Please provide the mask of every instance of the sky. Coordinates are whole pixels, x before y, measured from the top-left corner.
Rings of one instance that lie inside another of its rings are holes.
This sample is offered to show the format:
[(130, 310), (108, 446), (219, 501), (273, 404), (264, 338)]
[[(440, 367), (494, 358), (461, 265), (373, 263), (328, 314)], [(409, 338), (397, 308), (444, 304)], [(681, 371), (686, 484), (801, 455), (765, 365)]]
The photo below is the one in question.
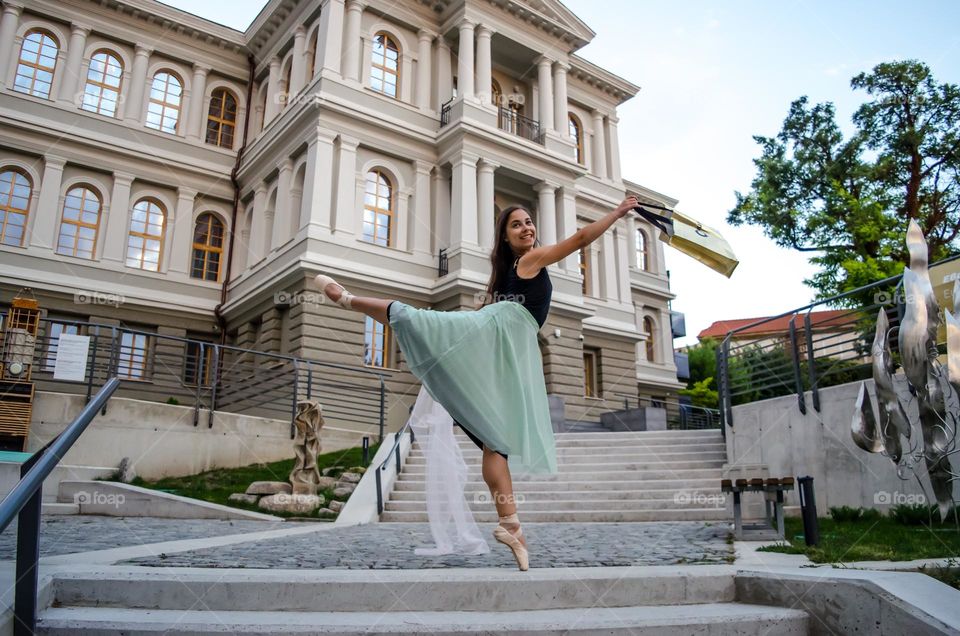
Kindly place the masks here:
[[(873, 1), (663, 0), (563, 0), (597, 35), (577, 54), (641, 87), (638, 94), (618, 108), (622, 177), (679, 200), (677, 209), (722, 232), (741, 262), (730, 280), (667, 246), (665, 251), (674, 299), (672, 308), (685, 314), (687, 337), (675, 339), (675, 347), (697, 343), (696, 334), (718, 320), (776, 315), (810, 303), (816, 294), (802, 282), (816, 271), (805, 254), (777, 247), (757, 226), (727, 226), (725, 218), (735, 204), (735, 192), (748, 192), (756, 170), (752, 162), (760, 154), (753, 135), (775, 136), (793, 100), (806, 94), (812, 103), (834, 102), (839, 123), (849, 132), (851, 115), (866, 96), (850, 89), (850, 78), (883, 62), (915, 58), (927, 64), (938, 82), (960, 83), (960, 3), (953, 0)], [(263, 0), (172, 0), (167, 3), (242, 31), (263, 7)]]

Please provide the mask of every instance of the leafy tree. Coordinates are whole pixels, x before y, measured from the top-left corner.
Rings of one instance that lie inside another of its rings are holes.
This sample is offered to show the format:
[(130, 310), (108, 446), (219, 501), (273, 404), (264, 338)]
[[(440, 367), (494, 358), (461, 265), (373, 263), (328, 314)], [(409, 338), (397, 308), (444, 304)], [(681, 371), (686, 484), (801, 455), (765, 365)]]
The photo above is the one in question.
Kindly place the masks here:
[(719, 391), (709, 388), (714, 379), (713, 377), (708, 377), (697, 382), (690, 388), (678, 390), (678, 394), (691, 397), (691, 405), (716, 409), (719, 403), (718, 392)]
[[(904, 240), (909, 219), (915, 219), (927, 237), (931, 263), (957, 252), (960, 227), (960, 89), (956, 85), (936, 82), (926, 64), (910, 60), (878, 64), (870, 73), (860, 73), (851, 80), (851, 88), (865, 91), (869, 99), (854, 112), (854, 132), (846, 139), (838, 127), (832, 102), (810, 106), (805, 96), (794, 101), (779, 133), (774, 137), (754, 136), (761, 149), (761, 156), (753, 161), (758, 170), (747, 195), (737, 192), (737, 205), (727, 214), (730, 225), (756, 224), (779, 245), (814, 254), (810, 260), (821, 268), (806, 284), (816, 289), (819, 300), (901, 273), (908, 256)], [(871, 298), (852, 299), (849, 304), (872, 303)]]
[(693, 389), (697, 383), (709, 378), (713, 378), (717, 375), (716, 368), (716, 351), (719, 343), (716, 339), (710, 338), (705, 338), (687, 349), (688, 361), (690, 376), (687, 382), (687, 389)]

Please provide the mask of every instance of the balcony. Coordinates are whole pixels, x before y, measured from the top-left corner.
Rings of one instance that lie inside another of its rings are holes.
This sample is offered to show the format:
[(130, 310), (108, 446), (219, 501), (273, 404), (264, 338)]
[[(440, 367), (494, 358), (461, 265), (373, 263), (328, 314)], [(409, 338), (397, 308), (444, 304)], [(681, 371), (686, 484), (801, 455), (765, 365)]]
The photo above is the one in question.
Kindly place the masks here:
[(676, 311), (670, 311), (670, 316), (672, 336), (673, 338), (686, 337), (685, 322), (685, 316), (683, 313)]
[(688, 381), (690, 378), (689, 357), (686, 352), (674, 352), (674, 362), (677, 369), (677, 379), (681, 381)]
[(522, 116), (515, 111), (507, 107), (500, 106), (498, 110), (498, 127), (503, 130), (534, 142), (543, 145), (543, 132), (538, 121)]

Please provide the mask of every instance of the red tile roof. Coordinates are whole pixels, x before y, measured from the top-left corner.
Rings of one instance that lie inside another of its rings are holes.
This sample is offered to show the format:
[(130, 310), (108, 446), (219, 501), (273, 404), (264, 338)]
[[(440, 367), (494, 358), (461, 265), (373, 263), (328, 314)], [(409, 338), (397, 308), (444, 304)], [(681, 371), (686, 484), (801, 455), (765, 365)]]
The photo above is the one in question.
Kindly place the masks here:
[[(815, 327), (819, 325), (821, 329), (830, 327), (845, 326), (856, 317), (850, 310), (824, 310), (826, 311), (810, 312), (811, 326)], [(711, 338), (724, 338), (729, 331), (757, 322), (768, 319), (763, 317), (716, 321), (698, 334), (698, 339)], [(736, 335), (745, 335), (756, 336), (761, 335), (784, 334), (789, 332), (789, 323), (792, 316), (788, 315), (773, 320), (769, 320), (753, 327), (740, 331)], [(795, 324), (799, 327), (803, 327), (803, 314), (797, 314), (798, 318)]]

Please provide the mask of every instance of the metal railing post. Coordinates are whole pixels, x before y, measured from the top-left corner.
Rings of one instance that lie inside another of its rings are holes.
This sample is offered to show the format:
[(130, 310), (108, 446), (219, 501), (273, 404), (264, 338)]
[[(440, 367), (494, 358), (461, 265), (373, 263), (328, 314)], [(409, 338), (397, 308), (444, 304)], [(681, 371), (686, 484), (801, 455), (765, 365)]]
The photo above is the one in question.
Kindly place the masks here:
[[(33, 636), (36, 628), (39, 548), (39, 538), (41, 518), (42, 488), (38, 488), (18, 514), (17, 533), (15, 597), (14, 610), (14, 636)], [(44, 453), (45, 448), (33, 455), (21, 465), (19, 478), (23, 479), (29, 471)]]
[(95, 329), (92, 337), (93, 343), (93, 349), (90, 361), (90, 366), (87, 381), (85, 404), (90, 402), (92, 395), (93, 380), (96, 369), (96, 363), (98, 346), (99, 328)]
[(725, 433), (727, 427), (733, 428), (734, 424), (732, 414), (732, 393), (730, 384), (729, 369), (729, 352), (730, 342), (728, 337), (723, 340), (722, 347), (718, 350), (718, 354), (720, 361), (720, 373), (723, 384), (723, 389), (721, 393), (721, 417), (722, 423), (721, 430)]
[(818, 387), (818, 383), (811, 326), (810, 314), (808, 311), (804, 317), (804, 325), (807, 354), (808, 372), (813, 406), (816, 411), (820, 413), (820, 404)]
[(376, 487), (377, 493), (377, 503), (378, 515), (382, 514), (384, 509), (383, 502), (383, 498), (381, 480), (381, 473), (380, 475), (381, 467), (379, 466), (375, 468)]
[(308, 400), (312, 399), (312, 366), (309, 360), (306, 361), (307, 367), (307, 398)]
[(382, 443), (384, 432), (385, 397), (385, 383), (382, 375), (379, 378), (380, 389), (379, 412), (379, 424), (378, 441)]
[(199, 359), (198, 363), (195, 367), (196, 379), (195, 404), (194, 408), (193, 423), (194, 427), (198, 427), (202, 386), (204, 375), (205, 347), (205, 343), (200, 343), (199, 348)]
[(798, 401), (798, 406), (802, 414), (806, 414), (806, 408), (804, 392), (802, 382), (802, 378), (800, 362), (800, 358), (798, 354), (798, 341), (795, 323), (796, 316), (794, 314), (789, 323), (789, 334), (794, 375), (795, 391)]
[(291, 410), (290, 431), (291, 439), (295, 439), (296, 433), (296, 424), (295, 422), (297, 413), (299, 374), (299, 360), (295, 357), (293, 360), (294, 378), (292, 384), (292, 399)]
[(212, 428), (214, 416), (217, 406), (218, 388), (220, 380), (220, 370), (222, 365), (221, 356), (221, 346), (214, 344), (213, 376), (210, 391), (210, 405), (208, 411), (208, 428)]

